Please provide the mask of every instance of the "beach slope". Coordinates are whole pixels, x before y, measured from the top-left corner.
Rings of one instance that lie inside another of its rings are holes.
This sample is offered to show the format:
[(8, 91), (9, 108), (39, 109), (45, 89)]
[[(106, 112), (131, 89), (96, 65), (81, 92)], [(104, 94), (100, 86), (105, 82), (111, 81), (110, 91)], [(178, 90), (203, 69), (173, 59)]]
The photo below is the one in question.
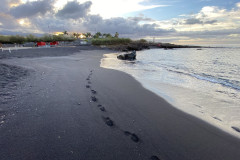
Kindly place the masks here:
[(15, 95), (0, 104), (0, 114), (4, 117), (3, 122), (0, 127), (0, 154), (2, 160), (30, 160), (34, 159), (55, 160), (72, 160), (81, 159), (128, 160), (132, 159), (141, 160), (151, 159), (176, 160), (238, 160), (240, 156), (240, 140), (198, 119), (177, 110), (160, 97), (142, 87), (136, 80), (129, 75), (118, 71), (100, 68), (100, 62), (103, 54), (112, 52), (108, 50), (94, 49), (89, 50), (85, 48), (78, 47), (70, 51), (75, 54), (64, 53), (68, 51), (59, 49), (53, 56), (48, 56), (53, 52), (49, 50), (40, 51), (49, 57), (35, 56), (30, 56), (18, 58), (6, 59), (2, 59), (0, 63), (3, 64), (21, 67), (25, 70), (31, 70), (30, 74), (9, 93)]

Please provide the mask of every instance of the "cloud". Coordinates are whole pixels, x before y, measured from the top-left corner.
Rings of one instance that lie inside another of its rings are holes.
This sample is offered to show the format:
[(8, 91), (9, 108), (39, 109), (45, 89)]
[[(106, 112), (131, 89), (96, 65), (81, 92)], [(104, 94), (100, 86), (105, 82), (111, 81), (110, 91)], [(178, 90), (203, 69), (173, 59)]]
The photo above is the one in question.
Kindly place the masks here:
[(88, 17), (88, 19), (84, 22), (84, 26), (90, 30), (91, 31), (99, 31), (105, 33), (113, 33), (117, 32), (122, 36), (130, 36), (135, 37), (139, 36), (140, 37), (148, 35), (151, 36), (157, 36), (167, 34), (169, 34), (176, 31), (173, 30), (168, 30), (160, 29), (158, 25), (153, 23), (154, 24), (145, 24), (141, 25), (138, 23), (139, 21), (136, 23), (136, 19), (140, 18), (138, 17), (134, 18), (134, 17), (127, 19), (119, 17), (107, 19), (103, 19), (101, 16), (97, 15), (92, 15)]
[(91, 0), (81, 4), (75, 0), (75, 1), (68, 2), (64, 7), (64, 8), (58, 11), (56, 15), (58, 17), (67, 19), (69, 18), (73, 19), (77, 19), (82, 18), (86, 16), (90, 10), (90, 8), (92, 4)]
[(0, 29), (3, 28), (10, 29), (14, 29), (20, 27), (16, 20), (14, 19), (15, 18), (9, 15), (4, 13), (0, 13)]
[[(91, 11), (90, 13), (94, 15), (100, 14), (104, 19), (115, 17), (120, 17), (128, 13), (129, 13), (146, 10), (161, 7), (166, 7), (169, 5), (153, 5), (147, 0), (91, 0), (93, 4), (92, 3)], [(145, 2), (145, 4), (141, 4), (144, 2)]]
[(205, 24), (213, 24), (217, 22), (217, 20), (208, 20), (206, 21), (195, 18), (189, 18), (191, 19), (186, 19), (184, 24), (191, 25), (200, 24), (204, 25)]
[(240, 8), (240, 2), (235, 5), (239, 8)]
[(128, 19), (134, 21), (138, 23), (139, 22), (149, 22), (156, 21), (151, 18), (146, 17), (142, 16), (136, 16), (134, 17), (128, 17)]
[(15, 17), (16, 18), (27, 18), (35, 16), (39, 14), (42, 15), (46, 14), (47, 12), (52, 10), (52, 5), (54, 1), (55, 0), (40, 0), (38, 1), (28, 1), (25, 3), (11, 8), (9, 13)]
[(4, 12), (8, 11), (10, 7), (19, 5), (20, 3), (21, 5), (21, 0), (1, 0), (0, 11), (0, 12)]
[[(61, 32), (65, 30), (69, 32), (92, 32), (93, 34), (98, 31), (105, 33), (112, 33), (119, 32), (120, 37), (141, 38), (150, 37), (156, 37), (156, 39), (167, 42), (175, 41), (187, 43), (193, 41), (197, 42), (211, 39), (212, 42), (219, 40), (232, 42), (233, 40), (240, 43), (239, 31), (240, 29), (240, 3), (236, 3), (235, 7), (229, 10), (215, 6), (205, 6), (197, 13), (189, 15), (185, 14), (175, 18), (159, 21), (141, 15), (125, 18), (117, 16), (132, 11), (137, 11), (157, 7), (164, 7), (162, 6), (156, 6), (148, 5), (150, 1), (146, 0), (133, 0), (126, 5), (126, 0), (118, 0), (114, 1), (110, 0), (83, 0), (79, 3), (80, 0), (73, 0), (69, 1), (63, 0), (36, 0), (32, 1), (12, 0), (1, 0), (0, 13), (0, 33), (19, 33), (23, 32), (28, 33), (36, 33), (40, 34), (57, 32)], [(64, 6), (56, 8), (56, 4), (61, 1), (65, 2)], [(96, 14), (95, 12), (100, 13), (102, 14)], [(106, 18), (111, 16), (113, 18)]]
[(218, 22), (217, 20), (208, 20), (210, 21), (205, 21), (204, 24), (214, 24)]
[(192, 18), (185, 20), (185, 24), (193, 25), (194, 24), (203, 24), (203, 22), (196, 18)]

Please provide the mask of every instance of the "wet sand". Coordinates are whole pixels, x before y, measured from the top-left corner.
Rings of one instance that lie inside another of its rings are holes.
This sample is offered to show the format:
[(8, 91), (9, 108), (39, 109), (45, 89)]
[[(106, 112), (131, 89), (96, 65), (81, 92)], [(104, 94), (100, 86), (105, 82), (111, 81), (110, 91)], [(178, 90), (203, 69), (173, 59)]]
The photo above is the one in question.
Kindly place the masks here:
[[(8, 82), (8, 86), (13, 83), (18, 82), (14, 89), (2, 85), (0, 86), (9, 92), (9, 98), (0, 102), (0, 114), (1, 118), (0, 131), (0, 154), (2, 160), (30, 160), (34, 159), (55, 160), (98, 159), (141, 160), (154, 159), (173, 160), (238, 160), (240, 156), (240, 140), (198, 119), (184, 113), (174, 108), (164, 100), (153, 93), (143, 88), (137, 81), (127, 74), (118, 71), (100, 68), (100, 62), (102, 55), (112, 51), (85, 47), (76, 47), (74, 48), (60, 48), (42, 49), (31, 51), (20, 51), (14, 55), (1, 56), (0, 64), (7, 66), (16, 66), (29, 73), (21, 78)], [(4, 71), (0, 78), (5, 77)]]

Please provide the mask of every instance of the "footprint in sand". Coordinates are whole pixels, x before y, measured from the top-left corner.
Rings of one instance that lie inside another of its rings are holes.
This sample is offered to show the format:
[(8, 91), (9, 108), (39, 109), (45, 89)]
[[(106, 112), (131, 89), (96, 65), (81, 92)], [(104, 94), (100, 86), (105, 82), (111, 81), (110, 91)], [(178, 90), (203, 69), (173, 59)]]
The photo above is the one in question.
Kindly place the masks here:
[(135, 134), (128, 131), (124, 131), (124, 133), (126, 136), (130, 136), (132, 141), (136, 142), (136, 143), (140, 141), (139, 137)]
[(86, 88), (90, 88), (90, 85), (86, 85)]
[(215, 119), (219, 121), (223, 121), (221, 119), (217, 117), (212, 117)]
[(106, 107), (100, 107), (100, 110), (104, 112), (106, 111), (105, 108)]
[(91, 84), (90, 80), (89, 82), (88, 80), (88, 84)]
[(114, 126), (114, 122), (108, 117), (103, 117), (103, 119), (105, 123), (106, 124), (111, 127)]
[(96, 94), (97, 92), (95, 90), (91, 90), (92, 94)]
[(231, 128), (240, 133), (240, 128), (233, 126)]
[(91, 96), (91, 99), (93, 102), (97, 102), (97, 98), (95, 96)]

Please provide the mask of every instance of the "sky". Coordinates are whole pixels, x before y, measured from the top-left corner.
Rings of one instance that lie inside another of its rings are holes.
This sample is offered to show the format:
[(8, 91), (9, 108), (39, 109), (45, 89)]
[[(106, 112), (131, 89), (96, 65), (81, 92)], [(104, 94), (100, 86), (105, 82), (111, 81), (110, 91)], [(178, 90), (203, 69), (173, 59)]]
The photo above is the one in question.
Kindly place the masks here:
[(1, 0), (0, 11), (0, 35), (31, 34), (40, 35), (48, 33), (52, 34), (56, 32), (61, 32), (65, 31), (82, 33), (89, 32), (93, 34), (97, 32), (114, 34), (115, 32), (119, 33), (120, 37), (128, 37), (134, 39), (138, 39), (143, 38), (149, 40), (154, 40), (160, 42), (166, 42), (178, 44), (199, 44), (210, 45), (215, 44), (236, 45), (240, 45), (240, 0), (162, 0)]

